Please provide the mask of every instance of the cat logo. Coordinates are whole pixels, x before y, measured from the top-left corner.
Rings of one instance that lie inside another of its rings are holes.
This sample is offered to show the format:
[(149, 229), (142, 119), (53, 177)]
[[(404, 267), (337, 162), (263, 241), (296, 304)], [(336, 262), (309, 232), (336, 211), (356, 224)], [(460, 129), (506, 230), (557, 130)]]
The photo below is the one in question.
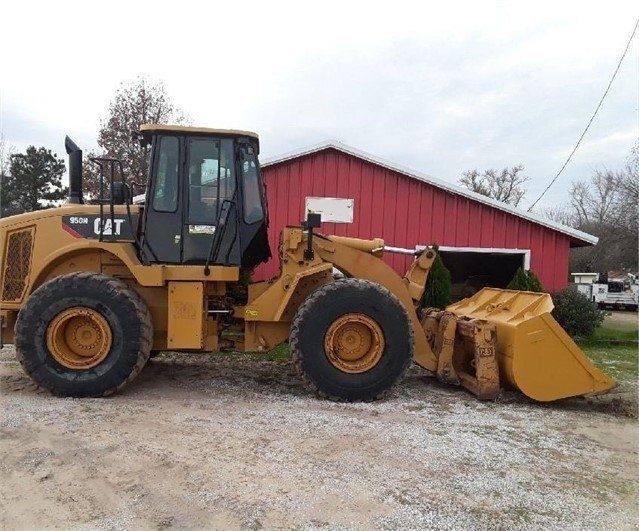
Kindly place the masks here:
[(121, 227), (124, 221), (123, 219), (104, 219), (102, 225), (102, 233), (100, 230), (101, 225), (100, 223), (100, 219), (96, 218), (94, 222), (94, 234), (99, 235), (101, 233), (108, 236), (113, 235), (117, 236), (121, 235)]

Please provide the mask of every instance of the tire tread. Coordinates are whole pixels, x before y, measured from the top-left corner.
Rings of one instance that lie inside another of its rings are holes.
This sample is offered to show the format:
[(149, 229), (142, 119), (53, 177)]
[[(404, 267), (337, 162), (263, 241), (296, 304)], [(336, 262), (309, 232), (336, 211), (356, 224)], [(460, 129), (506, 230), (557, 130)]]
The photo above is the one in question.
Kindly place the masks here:
[(307, 389), (319, 396), (335, 402), (349, 401), (344, 398), (326, 393), (319, 388), (311, 379), (304, 369), (304, 355), (299, 345), (300, 325), (311, 318), (318, 301), (330, 293), (337, 293), (344, 284), (363, 292), (368, 288), (372, 288), (383, 296), (395, 299), (402, 308), (409, 323), (409, 339), (411, 356), (407, 357), (399, 375), (394, 379), (389, 388), (373, 396), (368, 400), (378, 400), (384, 398), (405, 376), (406, 372), (412, 361), (412, 354), (414, 347), (414, 333), (408, 313), (399, 300), (390, 290), (374, 282), (362, 279), (346, 278), (333, 281), (318, 288), (307, 297), (299, 307), (293, 320), (289, 338), (289, 342), (294, 365), (298, 373), (302, 378)]
[(117, 303), (133, 303), (140, 328), (140, 332), (137, 362), (126, 378), (118, 384), (102, 392), (90, 396), (103, 397), (116, 393), (137, 377), (149, 359), (153, 340), (153, 326), (150, 312), (146, 304), (137, 292), (125, 284), (122, 280), (99, 273), (83, 271), (61, 275), (43, 284), (33, 292), (20, 312), (15, 326), (16, 356), (26, 373), (40, 386), (59, 396), (67, 396), (44, 382), (38, 380), (36, 373), (40, 365), (33, 366), (20, 345), (31, 331), (32, 325), (39, 318), (35, 313), (35, 304), (28, 304), (33, 297), (63, 297), (69, 286), (81, 289), (89, 283), (93, 283), (109, 293)]

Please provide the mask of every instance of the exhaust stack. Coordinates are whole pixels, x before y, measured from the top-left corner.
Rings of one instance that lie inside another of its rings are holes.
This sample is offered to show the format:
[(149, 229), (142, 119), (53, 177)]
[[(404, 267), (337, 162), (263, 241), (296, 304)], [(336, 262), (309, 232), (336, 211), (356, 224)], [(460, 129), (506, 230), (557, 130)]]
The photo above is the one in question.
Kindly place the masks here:
[(65, 149), (69, 157), (69, 194), (68, 203), (73, 204), (83, 204), (82, 183), (82, 151), (67, 135), (65, 138)]

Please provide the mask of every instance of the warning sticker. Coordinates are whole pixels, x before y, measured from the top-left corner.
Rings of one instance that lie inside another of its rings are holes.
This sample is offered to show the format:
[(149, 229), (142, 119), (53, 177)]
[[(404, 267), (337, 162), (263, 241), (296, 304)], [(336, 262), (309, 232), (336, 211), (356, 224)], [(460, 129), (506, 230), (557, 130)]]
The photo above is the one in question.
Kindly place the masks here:
[(189, 234), (213, 234), (215, 233), (215, 229), (216, 227), (212, 225), (189, 225)]

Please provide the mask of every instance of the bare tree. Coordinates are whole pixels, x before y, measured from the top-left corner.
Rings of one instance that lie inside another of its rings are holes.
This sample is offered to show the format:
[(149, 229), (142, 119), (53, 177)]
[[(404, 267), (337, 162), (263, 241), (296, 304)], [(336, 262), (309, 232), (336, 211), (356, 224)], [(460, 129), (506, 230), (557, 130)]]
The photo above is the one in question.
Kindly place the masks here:
[(571, 254), (571, 270), (603, 272), (610, 270), (623, 269), (636, 271), (638, 267), (639, 241), (639, 142), (633, 149), (627, 164), (623, 171), (613, 172), (609, 170), (597, 171), (589, 181), (574, 182), (571, 188), (571, 210), (574, 217), (572, 225), (579, 229), (599, 237), (599, 243), (594, 247), (575, 249)]
[(630, 204), (639, 205), (639, 139), (632, 149), (631, 154), (626, 165), (625, 171), (617, 181), (617, 185), (622, 193), (625, 195), (627, 200)]
[(570, 207), (562, 206), (554, 206), (552, 207), (545, 207), (540, 211), (540, 215), (550, 220), (560, 223), (564, 225), (573, 227), (577, 225), (576, 220), (576, 216)]
[(511, 205), (516, 206), (520, 203), (526, 192), (523, 185), (531, 179), (522, 174), (524, 167), (522, 164), (511, 168), (506, 167), (499, 171), (494, 169), (489, 169), (481, 173), (476, 169), (470, 170), (465, 172), (459, 182), (463, 186), (472, 191)]
[[(139, 130), (140, 125), (148, 123), (159, 124), (175, 123), (180, 124), (186, 121), (184, 115), (171, 101), (165, 87), (162, 82), (154, 83), (142, 77), (131, 83), (121, 85), (110, 105), (107, 117), (101, 124), (97, 142), (102, 151), (99, 155), (122, 160), (127, 180), (133, 181), (145, 187), (148, 176), (149, 164), (149, 147), (140, 145), (132, 136), (133, 132)], [(95, 198), (99, 193), (99, 168), (87, 159), (98, 156), (94, 151), (86, 155), (84, 163), (84, 186), (87, 193)]]
[(581, 181), (573, 183), (570, 190), (571, 202), (576, 218), (577, 225), (587, 225), (608, 223), (613, 225), (617, 223), (622, 213), (621, 204), (623, 200), (618, 183), (624, 180), (624, 176), (621, 172), (616, 174), (608, 170), (596, 172), (589, 182)]

